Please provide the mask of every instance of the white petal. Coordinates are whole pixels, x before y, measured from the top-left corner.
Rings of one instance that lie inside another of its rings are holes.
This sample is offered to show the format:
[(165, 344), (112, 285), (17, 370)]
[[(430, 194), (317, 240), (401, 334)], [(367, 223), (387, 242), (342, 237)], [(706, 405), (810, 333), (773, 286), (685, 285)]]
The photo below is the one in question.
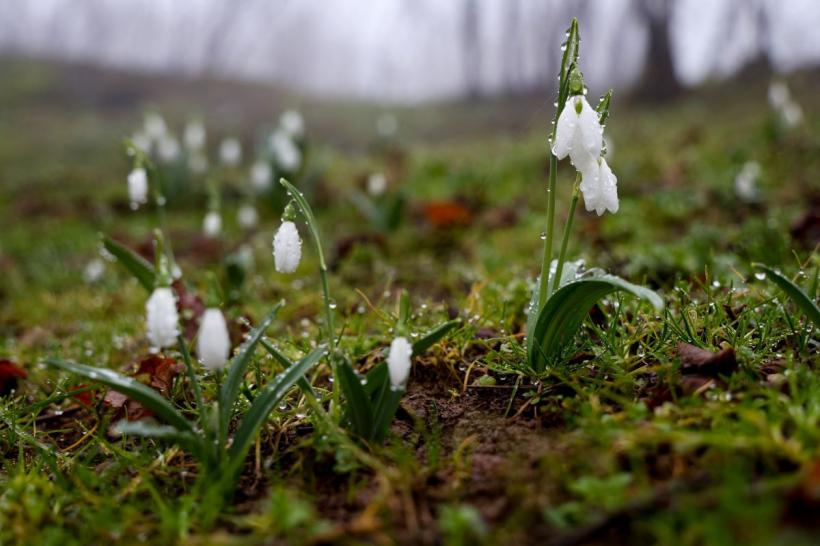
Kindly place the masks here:
[(603, 130), (600, 124), (597, 112), (592, 108), (584, 97), (580, 97), (582, 106), (578, 124), (578, 129), (582, 136), (583, 146), (588, 153), (596, 157), (600, 155), (603, 138)]
[(215, 308), (209, 308), (203, 313), (197, 340), (197, 353), (204, 366), (211, 370), (218, 370), (224, 367), (230, 353), (230, 339), (225, 319), (221, 311)]
[(412, 346), (405, 337), (397, 337), (392, 341), (387, 361), (388, 363), (388, 368), (391, 384), (394, 388), (402, 388), (406, 382), (410, 371), (411, 366)]
[(178, 324), (178, 315), (175, 298), (171, 289), (167, 287), (162, 287), (154, 290), (146, 304), (146, 323), (147, 335), (153, 347), (160, 348), (168, 347), (174, 344), (179, 333)]
[(559, 159), (563, 159), (570, 153), (577, 128), (578, 116), (575, 110), (574, 101), (574, 97), (570, 97), (567, 101), (558, 119), (553, 145), (552, 152)]
[(301, 259), (301, 241), (296, 227), (294, 223), (290, 221), (284, 221), (273, 238), (273, 252), (275, 260), (275, 266), (276, 270), (282, 273), (291, 273), (295, 271)]

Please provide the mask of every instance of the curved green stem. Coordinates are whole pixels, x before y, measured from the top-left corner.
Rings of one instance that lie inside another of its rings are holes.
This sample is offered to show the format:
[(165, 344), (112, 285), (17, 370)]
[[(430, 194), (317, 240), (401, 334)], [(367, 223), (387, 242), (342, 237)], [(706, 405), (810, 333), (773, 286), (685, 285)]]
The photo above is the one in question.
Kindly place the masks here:
[(544, 253), (543, 254), (541, 272), (539, 283), (539, 308), (543, 307), (548, 296), (547, 292), (549, 276), (550, 266), (552, 259), (552, 254), (555, 207), (555, 199), (557, 172), (557, 157), (552, 153), (550, 153), (550, 163), (548, 193), (548, 199), (547, 222), (545, 233)]
[(579, 198), (579, 183), (580, 173), (576, 176), (570, 208), (562, 237), (562, 241), (553, 282), (552, 283), (552, 291), (554, 292), (560, 285), (562, 272), (566, 257), (566, 252), (568, 244), (569, 235), (572, 225), (576, 208)]

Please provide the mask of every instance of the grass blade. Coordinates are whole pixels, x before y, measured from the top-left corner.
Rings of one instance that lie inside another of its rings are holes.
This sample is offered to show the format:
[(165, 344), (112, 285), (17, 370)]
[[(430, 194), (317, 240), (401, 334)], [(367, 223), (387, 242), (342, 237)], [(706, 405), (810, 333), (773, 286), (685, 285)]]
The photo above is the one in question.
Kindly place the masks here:
[(768, 278), (789, 296), (789, 297), (807, 316), (813, 323), (816, 327), (820, 327), (820, 309), (816, 303), (802, 289), (781, 273), (763, 264), (755, 263), (753, 267), (765, 273)]
[(227, 377), (221, 388), (219, 404), (220, 418), (222, 425), (221, 430), (227, 430), (234, 404), (239, 393), (239, 389), (251, 358), (258, 343), (282, 306), (284, 302), (280, 302), (265, 316), (258, 326), (249, 333), (246, 340), (235, 357), (231, 360)]
[(340, 385), (347, 401), (346, 408), (346, 412), (357, 434), (365, 438), (370, 436), (371, 429), (373, 422), (373, 417), (370, 400), (365, 391), (360, 378), (346, 358), (340, 358), (338, 365), (339, 377)]
[(279, 374), (273, 381), (269, 382), (257, 396), (240, 424), (234, 437), (234, 441), (229, 452), (229, 457), (236, 460), (237, 465), (244, 458), (256, 435), (269, 414), (291, 387), (304, 377), (305, 372), (318, 362), (323, 357), (326, 350), (325, 346), (320, 346), (302, 359)]
[(413, 343), (412, 348), (413, 355), (418, 355), (426, 351), (442, 338), (450, 331), (460, 324), (459, 320), (455, 319), (443, 323), (436, 327), (432, 330)]
[[(286, 369), (291, 367), (295, 364), (283, 354), (269, 341), (265, 339), (261, 339), (261, 345)], [(317, 396), (315, 391), (309, 381), (305, 377), (301, 377), (297, 383), (300, 388), (306, 395), (311, 396), (315, 399)]]
[(155, 279), (156, 275), (153, 266), (146, 260), (127, 247), (116, 241), (104, 235), (102, 241), (105, 249), (116, 258), (118, 262), (134, 276), (143, 287), (150, 292), (155, 288)]
[(46, 364), (75, 374), (95, 382), (103, 384), (118, 392), (123, 393), (141, 404), (156, 415), (158, 419), (174, 427), (183, 432), (193, 433), (193, 428), (188, 420), (166, 399), (153, 389), (132, 378), (107, 369), (98, 368), (60, 359), (45, 359)]
[(115, 430), (121, 434), (151, 438), (175, 442), (197, 456), (201, 459), (203, 455), (200, 442), (196, 435), (187, 431), (182, 431), (175, 427), (168, 425), (163, 425), (144, 420), (136, 421), (131, 421), (123, 420), (116, 425)]
[(613, 275), (600, 275), (569, 282), (553, 293), (539, 313), (535, 326), (528, 325), (527, 347), (530, 366), (537, 371), (542, 371), (560, 357), (562, 351), (574, 338), (592, 306), (606, 295), (619, 290), (627, 292), (648, 301), (657, 309), (663, 309), (663, 300), (653, 290), (630, 283)]

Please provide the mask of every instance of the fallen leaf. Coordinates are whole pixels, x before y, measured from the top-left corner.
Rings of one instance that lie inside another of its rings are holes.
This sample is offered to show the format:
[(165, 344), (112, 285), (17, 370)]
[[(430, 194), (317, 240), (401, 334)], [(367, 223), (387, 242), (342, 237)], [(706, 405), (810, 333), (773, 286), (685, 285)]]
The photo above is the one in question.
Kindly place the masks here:
[(423, 206), (424, 216), (429, 223), (438, 228), (448, 228), (460, 226), (468, 226), (472, 221), (472, 215), (469, 209), (463, 204), (457, 201), (435, 201), (426, 203)]
[(170, 397), (170, 392), (173, 382), (177, 375), (184, 371), (184, 365), (171, 358), (160, 355), (150, 355), (143, 358), (140, 362), (137, 370), (134, 375), (137, 380), (150, 386), (157, 390), (165, 397)]
[(4, 396), (10, 394), (12, 391), (17, 389), (19, 380), (27, 378), (27, 372), (23, 369), (11, 361), (3, 358), (0, 362), (0, 396)]
[(90, 408), (92, 407), (96, 398), (96, 390), (88, 390), (82, 391), (89, 386), (85, 384), (78, 384), (75, 391), (71, 391), (69, 394), (83, 406)]
[(731, 375), (737, 368), (737, 362), (734, 350), (732, 348), (728, 348), (715, 353), (695, 346), (690, 344), (681, 342), (678, 346), (678, 354), (681, 364), (681, 373), (685, 375), (700, 375), (712, 377), (716, 377), (720, 375)]

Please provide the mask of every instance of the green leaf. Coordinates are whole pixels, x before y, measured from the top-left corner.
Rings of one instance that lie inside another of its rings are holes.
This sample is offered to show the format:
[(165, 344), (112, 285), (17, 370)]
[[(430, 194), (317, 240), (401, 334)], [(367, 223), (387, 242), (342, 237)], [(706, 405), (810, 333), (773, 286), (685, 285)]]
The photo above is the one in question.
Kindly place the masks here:
[(393, 390), (388, 376), (381, 382), (381, 387), (378, 392), (378, 397), (373, 410), (374, 417), (372, 429), (369, 438), (378, 442), (382, 442), (399, 406), (401, 399), (405, 391), (404, 389)]
[(324, 355), (326, 347), (320, 346), (302, 359), (282, 372), (272, 381), (267, 384), (257, 396), (242, 420), (234, 437), (233, 443), (229, 451), (229, 456), (240, 464), (254, 440), (258, 432), (270, 413), (292, 386), (302, 379), (306, 371), (318, 362)]
[(280, 302), (265, 316), (258, 326), (249, 333), (246, 340), (235, 357), (231, 360), (226, 380), (222, 386), (220, 394), (220, 418), (222, 425), (221, 430), (227, 430), (234, 404), (238, 396), (241, 383), (256, 347), (284, 303)]
[[(261, 344), (285, 369), (290, 368), (295, 364), (283, 354), (269, 341), (265, 339), (261, 339)], [(309, 381), (305, 377), (301, 377), (297, 383), (302, 390), (306, 395), (311, 396), (315, 399), (317, 396)]]
[(141, 404), (156, 415), (158, 419), (174, 427), (183, 432), (193, 432), (193, 428), (189, 422), (180, 412), (176, 410), (170, 402), (153, 389), (132, 378), (107, 369), (98, 368), (60, 359), (46, 359), (45, 364), (65, 370), (95, 382), (103, 384), (118, 392), (123, 393)]
[(813, 323), (816, 327), (820, 327), (820, 309), (816, 303), (802, 289), (781, 273), (763, 264), (755, 263), (753, 267), (765, 273), (768, 278), (789, 296), (789, 297)]
[(151, 438), (175, 442), (182, 446), (192, 453), (202, 458), (202, 446), (198, 438), (194, 433), (180, 430), (174, 426), (157, 424), (146, 420), (134, 421), (121, 420), (115, 427), (115, 430), (121, 434)]
[(346, 412), (357, 434), (365, 438), (369, 438), (372, 428), (373, 418), (371, 402), (364, 389), (360, 377), (355, 371), (347, 358), (340, 358), (337, 364), (337, 369), (339, 376), (340, 385), (347, 401)]
[(529, 363), (535, 371), (543, 371), (549, 364), (553, 364), (561, 355), (562, 351), (574, 338), (592, 306), (601, 299), (611, 293), (621, 290), (647, 300), (657, 309), (663, 309), (663, 301), (658, 294), (647, 288), (635, 285), (615, 276), (604, 274), (578, 279), (565, 284), (552, 294), (538, 314), (536, 322), (528, 324), (527, 346)]
[(365, 382), (363, 386), (365, 393), (374, 405), (381, 387), (388, 378), (389, 373), (387, 363), (385, 362), (381, 362), (372, 368), (365, 376)]
[(604, 125), (609, 117), (611, 100), (613, 95), (613, 90), (609, 89), (605, 95), (601, 99), (596, 109), (599, 117), (599, 121), (601, 125)]
[(102, 241), (105, 249), (116, 258), (118, 262), (130, 272), (147, 291), (153, 291), (155, 287), (156, 276), (155, 271), (151, 263), (120, 243), (104, 235)]
[(413, 343), (412, 348), (412, 353), (414, 356), (423, 353), (444, 337), (450, 331), (460, 324), (459, 320), (455, 319), (443, 323), (436, 327)]
[(359, 213), (367, 219), (373, 225), (380, 229), (385, 229), (385, 219), (382, 212), (375, 202), (363, 193), (359, 191), (353, 191), (349, 198), (353, 205), (358, 209)]

